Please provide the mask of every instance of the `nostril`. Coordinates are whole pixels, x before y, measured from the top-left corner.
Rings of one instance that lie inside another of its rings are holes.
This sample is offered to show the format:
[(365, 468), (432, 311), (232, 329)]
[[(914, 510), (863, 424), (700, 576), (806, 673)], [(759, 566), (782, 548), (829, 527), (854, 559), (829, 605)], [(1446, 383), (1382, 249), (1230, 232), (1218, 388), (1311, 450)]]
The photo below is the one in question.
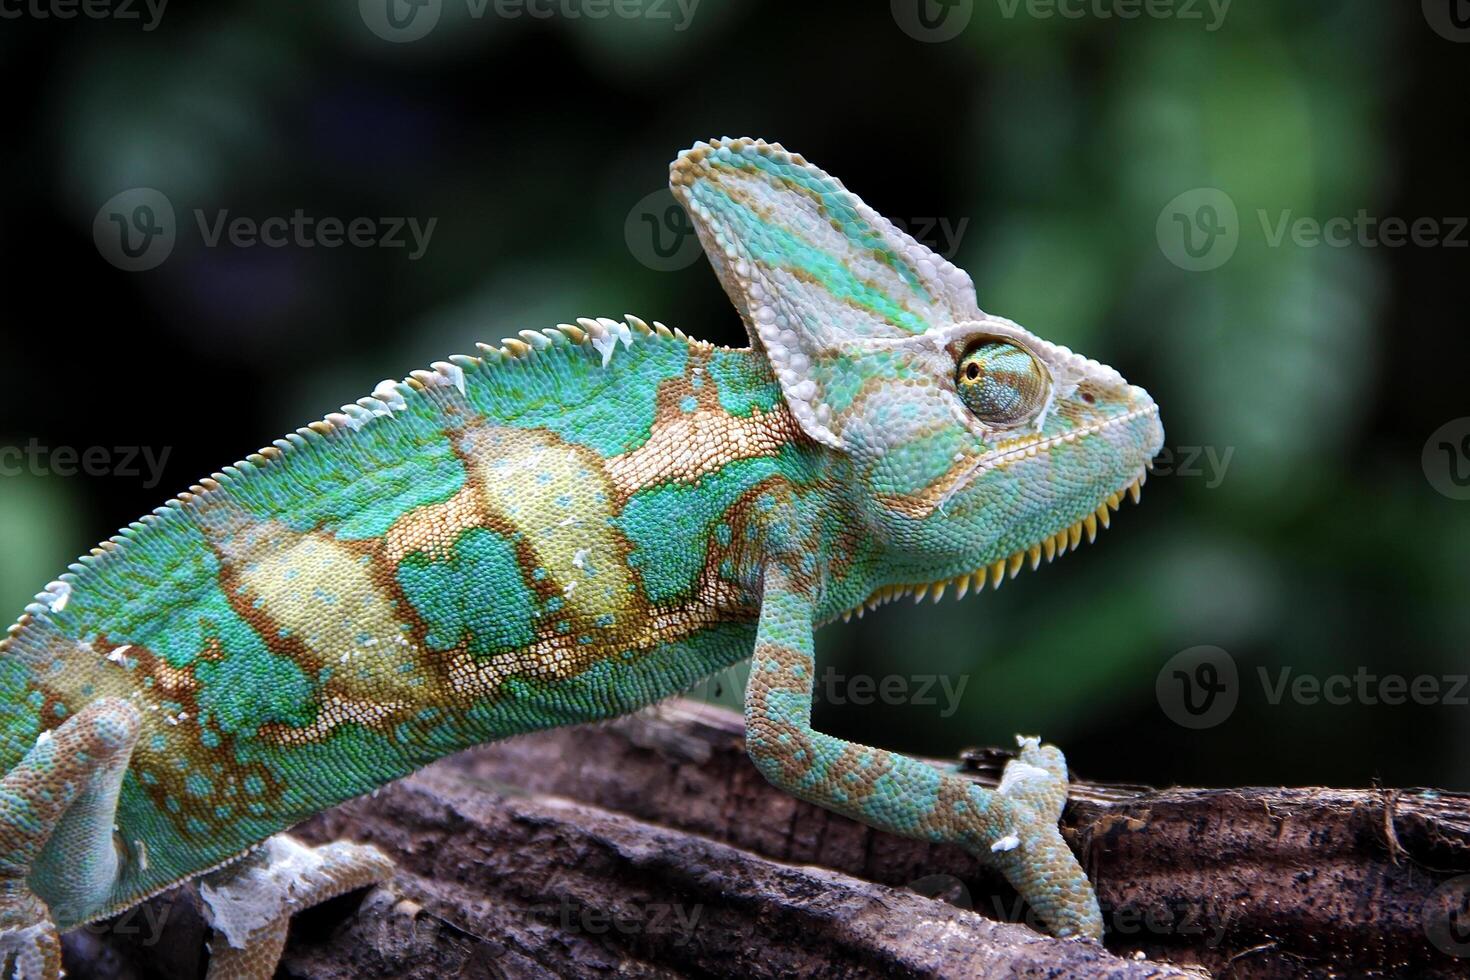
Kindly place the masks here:
[(1081, 398), (1083, 402), (1089, 405), (1095, 404), (1096, 400), (1095, 395), (1090, 392), (1085, 391), (1081, 393)]

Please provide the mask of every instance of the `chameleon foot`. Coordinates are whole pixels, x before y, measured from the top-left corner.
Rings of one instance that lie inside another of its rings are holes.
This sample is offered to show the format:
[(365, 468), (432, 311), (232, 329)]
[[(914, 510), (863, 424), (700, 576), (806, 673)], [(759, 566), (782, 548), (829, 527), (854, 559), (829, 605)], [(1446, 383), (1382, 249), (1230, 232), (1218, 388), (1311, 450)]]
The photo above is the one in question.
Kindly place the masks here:
[(1018, 737), (1021, 752), (1005, 766), (997, 793), (1012, 800), (1021, 819), (1013, 832), (989, 843), (988, 852), (973, 848), (980, 856), (999, 869), (1056, 935), (1101, 938), (1104, 929), (1095, 893), (1078, 861), (1062, 837), (1057, 824), (1067, 797), (1067, 771), (1064, 756), (1055, 746), (1039, 744), (1039, 739)]
[(59, 977), (61, 964), (59, 938), (44, 904), (28, 890), (23, 882), (0, 881), (0, 976), (9, 980), (55, 980)]
[(270, 980), (285, 944), (291, 915), (347, 892), (386, 880), (394, 870), (391, 861), (374, 847), (341, 841), (311, 848), (285, 834), (277, 834), (245, 858), (201, 879), (200, 890), (209, 920), (215, 931), (207, 980)]
[(1061, 837), (1057, 822), (1067, 794), (1066, 766), (1061, 752), (1034, 739), (1022, 739), (1020, 756), (1007, 765), (999, 788), (992, 789), (900, 754), (842, 740), (813, 729), (810, 723), (815, 663), (811, 639), (812, 599), (799, 580), (780, 566), (767, 570), (756, 643), (746, 695), (746, 743), (752, 761), (772, 783), (804, 799), (886, 831), (932, 841), (959, 843), (1002, 872), (1054, 935), (1101, 937), (1102, 922), (1096, 898), (1083, 870)]
[(1009, 761), (1003, 770), (998, 791), (1030, 806), (1041, 820), (1053, 823), (1059, 822), (1068, 794), (1068, 774), (1065, 759), (1061, 751), (1053, 745), (1042, 745), (1037, 737), (1017, 735), (1016, 739), (1019, 750), (1017, 757)]

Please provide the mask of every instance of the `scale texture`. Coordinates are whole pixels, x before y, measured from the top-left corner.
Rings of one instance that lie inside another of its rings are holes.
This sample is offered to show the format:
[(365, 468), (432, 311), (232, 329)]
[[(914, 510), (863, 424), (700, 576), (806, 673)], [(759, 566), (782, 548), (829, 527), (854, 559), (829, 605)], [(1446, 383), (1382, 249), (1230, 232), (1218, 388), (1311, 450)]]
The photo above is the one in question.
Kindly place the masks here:
[(672, 184), (752, 339), (749, 349), (722, 349), (628, 315), (531, 331), (414, 373), (215, 474), (94, 550), (40, 594), (0, 645), (0, 958), (7, 976), (56, 977), (56, 935), (198, 876), (216, 928), (213, 976), (270, 976), (290, 912), (391, 872), (371, 847), (306, 848), (279, 834), (312, 813), (371, 790), (463, 747), (537, 729), (621, 715), (681, 691), (714, 671), (754, 656), (746, 709), (749, 754), (767, 778), (796, 795), (899, 834), (964, 844), (1002, 869), (1056, 934), (1099, 936), (1102, 926), (1092, 889), (1055, 827), (1066, 793), (1066, 766), (1058, 750), (1027, 738), (998, 792), (888, 751), (840, 741), (810, 728), (814, 627), (898, 597), (991, 586), (1089, 540), (1142, 478), (1163, 437), (1154, 402), (1112, 370), (979, 310), (970, 277), (875, 214), (834, 179), (772, 143), (726, 139), (689, 149), (672, 164)]

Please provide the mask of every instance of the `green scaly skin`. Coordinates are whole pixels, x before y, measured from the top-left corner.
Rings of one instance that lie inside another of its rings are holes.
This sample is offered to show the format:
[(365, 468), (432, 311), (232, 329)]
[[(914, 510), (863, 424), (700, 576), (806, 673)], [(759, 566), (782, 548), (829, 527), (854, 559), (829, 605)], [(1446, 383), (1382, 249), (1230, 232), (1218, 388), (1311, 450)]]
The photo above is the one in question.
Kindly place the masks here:
[[(218, 933), (213, 976), (269, 976), (291, 909), (389, 873), (372, 848), (312, 851), (276, 835), (302, 819), (467, 746), (545, 727), (618, 716), (679, 692), (713, 672), (754, 655), (746, 707), (749, 753), (764, 775), (794, 794), (893, 833), (965, 845), (1000, 867), (1057, 935), (1101, 935), (1093, 890), (1055, 827), (1067, 789), (1062, 754), (1028, 739), (998, 792), (890, 752), (812, 731), (813, 627), (904, 593), (998, 582), (1089, 537), (1141, 478), (1163, 435), (1152, 400), (1112, 371), (979, 310), (969, 276), (898, 231), (825, 174), (773, 144), (726, 139), (696, 146), (673, 163), (672, 183), (752, 338), (749, 350), (720, 349), (637, 319), (586, 321), (521, 336), (416, 373), (216, 474), (95, 550), (37, 597), (0, 650), (0, 955), (17, 976), (55, 977), (55, 933), (117, 912), (162, 889), (202, 875)], [(978, 385), (965, 385), (965, 353), (984, 338), (1000, 342)], [(298, 881), (295, 903), (260, 904), (260, 879)], [(1016, 422), (1001, 409), (1031, 404)]]

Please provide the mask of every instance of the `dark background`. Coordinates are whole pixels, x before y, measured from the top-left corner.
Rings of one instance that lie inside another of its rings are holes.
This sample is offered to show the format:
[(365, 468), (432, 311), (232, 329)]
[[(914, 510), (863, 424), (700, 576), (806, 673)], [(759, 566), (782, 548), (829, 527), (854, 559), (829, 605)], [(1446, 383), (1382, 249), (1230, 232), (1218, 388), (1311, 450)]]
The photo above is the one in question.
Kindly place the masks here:
[[(1466, 180), (1470, 32), (1448, 20), (1456, 1), (1236, 0), (1219, 23), (1206, 5), (1180, 0), (1172, 16), (1063, 16), (1018, 0), (953, 0), (927, 9), (944, 40), (925, 40), (911, 0), (885, 4), (699, 1), (690, 17), (665, 0), (619, 5), (640, 15), (591, 19), (575, 0), (549, 19), (446, 0), (425, 37), (393, 44), (368, 28), (383, 2), (169, 4), (160, 19), (39, 17), (62, 0), (8, 0), (1, 18), (0, 253), (6, 303), (0, 334), (0, 447), (41, 446), (40, 460), (0, 474), (0, 603), (15, 612), (78, 553), (209, 472), (417, 367), (529, 327), (629, 311), (722, 343), (743, 343), (738, 320), (661, 190), (669, 159), (699, 138), (761, 135), (802, 153), (974, 274), (982, 306), (1115, 366), (1156, 395), (1175, 456), (1095, 546), (965, 603), (895, 607), (819, 634), (821, 660), (846, 678), (816, 711), (820, 728), (890, 747), (937, 754), (1034, 730), (1059, 743), (1086, 776), (1140, 782), (1470, 786), (1469, 666), (1470, 503), (1435, 490), (1470, 459), (1437, 449), (1470, 432), (1467, 401), (1464, 291), (1470, 230), (1452, 244), (1272, 244), (1269, 228), (1283, 218), (1433, 219), (1446, 239), (1470, 211)], [(438, 219), (423, 257), (387, 247), (207, 246), (193, 216), (289, 216), (298, 208), (311, 217)], [(1225, 649), (1238, 669), (1235, 711), (1203, 731), (1174, 724), (1155, 685), (1170, 657), (1201, 644)], [(174, 207), (175, 246), (155, 269), (123, 272), (93, 221), (116, 194), (147, 186)], [(1360, 672), (1438, 678), (1439, 704), (1376, 705), (1353, 689), (1344, 705), (1271, 698), (1258, 673), (1323, 678)], [(1218, 188), (1236, 208), (1237, 251), (1201, 272), (1179, 267), (1168, 204), (1191, 188)], [(905, 695), (859, 707), (853, 677), (900, 678)], [(59, 449), (105, 448), (110, 463), (72, 476)], [(169, 453), (156, 486), (128, 447)], [(740, 682), (726, 677), (705, 692), (729, 700)], [(952, 705), (932, 677), (965, 687)]]

